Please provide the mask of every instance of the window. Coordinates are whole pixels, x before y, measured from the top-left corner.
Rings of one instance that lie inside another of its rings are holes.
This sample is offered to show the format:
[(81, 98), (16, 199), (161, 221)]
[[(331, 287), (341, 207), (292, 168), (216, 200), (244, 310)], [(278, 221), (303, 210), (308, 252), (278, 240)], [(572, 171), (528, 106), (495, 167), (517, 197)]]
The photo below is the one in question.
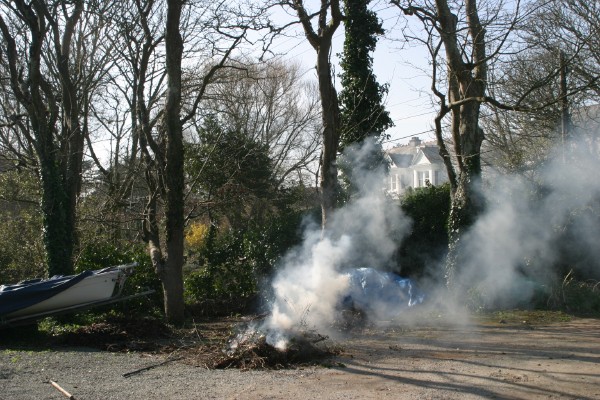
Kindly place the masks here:
[(430, 180), (430, 178), (429, 171), (419, 171), (418, 174), (418, 187), (425, 187), (428, 180), (429, 182)]
[(398, 175), (396, 174), (392, 175), (390, 175), (391, 183), (390, 187), (391, 191), (396, 191), (397, 189), (397, 183)]

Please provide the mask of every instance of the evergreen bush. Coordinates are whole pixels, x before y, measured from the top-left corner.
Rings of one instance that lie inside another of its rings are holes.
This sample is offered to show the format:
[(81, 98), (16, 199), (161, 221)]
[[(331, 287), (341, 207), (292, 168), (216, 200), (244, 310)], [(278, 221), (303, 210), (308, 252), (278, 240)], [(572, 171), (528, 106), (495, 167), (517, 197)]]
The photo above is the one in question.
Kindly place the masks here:
[(400, 249), (398, 258), (403, 276), (420, 277), (426, 275), (438, 278), (442, 272), (439, 268), (440, 262), (448, 247), (448, 241), (447, 224), (450, 207), (450, 185), (446, 183), (438, 186), (431, 185), (421, 188), (409, 189), (401, 200), (401, 207), (407, 216), (411, 218), (413, 222), (411, 233), (403, 242)]

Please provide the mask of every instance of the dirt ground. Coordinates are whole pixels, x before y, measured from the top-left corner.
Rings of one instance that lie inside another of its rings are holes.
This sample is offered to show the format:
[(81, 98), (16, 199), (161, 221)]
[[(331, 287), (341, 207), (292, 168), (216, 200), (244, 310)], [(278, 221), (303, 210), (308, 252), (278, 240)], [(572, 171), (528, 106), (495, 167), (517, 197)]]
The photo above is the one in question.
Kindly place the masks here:
[[(346, 336), (334, 340), (340, 354), (312, 365), (305, 365), (290, 369), (270, 370), (208, 369), (197, 347), (182, 342), (170, 351), (100, 351), (89, 348), (64, 345), (47, 347), (40, 344), (36, 350), (0, 345), (0, 399), (63, 399), (67, 397), (50, 385), (50, 380), (55, 381), (79, 400), (106, 399), (438, 399), (600, 399), (600, 319), (575, 318), (565, 321), (528, 320), (526, 315), (511, 318), (496, 317), (464, 324), (451, 321), (421, 321), (418, 325), (373, 326), (355, 329)], [(191, 337), (206, 338), (207, 325), (198, 327)], [(215, 330), (224, 329), (222, 324)]]

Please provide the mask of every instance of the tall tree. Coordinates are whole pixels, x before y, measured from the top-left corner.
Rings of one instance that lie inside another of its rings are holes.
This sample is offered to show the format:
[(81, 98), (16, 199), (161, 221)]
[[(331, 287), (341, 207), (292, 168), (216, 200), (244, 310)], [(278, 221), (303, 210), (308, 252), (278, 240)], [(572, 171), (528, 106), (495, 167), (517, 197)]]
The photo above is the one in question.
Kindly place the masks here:
[[(597, 14), (587, 1), (573, 0), (565, 2), (545, 1), (530, 4), (530, 8), (523, 10), (519, 1), (509, 5), (502, 2), (495, 3), (472, 0), (391, 0), (404, 14), (417, 17), (422, 23), (423, 33), (408, 32), (407, 38), (426, 44), (430, 54), (432, 70), (432, 91), (437, 98), (440, 108), (435, 121), (435, 132), (448, 173), (451, 186), (451, 211), (448, 224), (450, 240), (449, 254), (446, 265), (446, 278), (449, 286), (455, 286), (457, 271), (461, 263), (461, 236), (474, 222), (485, 206), (481, 194), (481, 151), (484, 138), (481, 110), (485, 105), (493, 110), (545, 113), (552, 114), (552, 107), (566, 104), (566, 98), (575, 93), (594, 88), (598, 81), (597, 68), (580, 67), (593, 62), (594, 56), (586, 56), (571, 66), (577, 65), (587, 72), (580, 75), (580, 84), (571, 84), (567, 91), (562, 87), (554, 96), (550, 86), (557, 81), (567, 62), (559, 60), (560, 51), (565, 51), (571, 61), (578, 59), (580, 55), (597, 50), (594, 41), (597, 36), (597, 25), (592, 22)], [(515, 84), (514, 65), (523, 54), (525, 58), (532, 56), (533, 69), (519, 72), (527, 78)], [(442, 122), (448, 117), (452, 152), (448, 147)], [(545, 49), (554, 54), (554, 62), (548, 63), (546, 58), (540, 58)], [(535, 33), (523, 41), (518, 29)], [(553, 23), (539, 23), (549, 18)], [(509, 68), (500, 67), (504, 61)]]
[[(338, 97), (334, 84), (330, 56), (333, 36), (343, 18), (339, 0), (321, 0), (319, 11), (310, 14), (305, 7), (303, 0), (292, 0), (288, 5), (295, 11), (303, 28), (306, 38), (317, 54), (316, 69), (320, 96), (323, 127), (323, 145), (320, 165), (321, 169), (320, 185), (321, 189), (322, 228), (326, 230), (329, 216), (334, 209), (339, 187), (338, 182), (338, 169), (336, 163), (340, 139), (340, 113)], [(314, 17), (317, 21), (316, 26), (312, 26)]]
[(370, 0), (345, 0), (344, 7), (344, 21), (345, 31), (344, 50), (341, 56), (340, 66), (342, 67), (340, 101), (341, 131), (341, 146), (344, 147), (363, 140), (367, 137), (373, 137), (378, 140), (383, 139), (385, 130), (394, 125), (383, 104), (384, 97), (387, 93), (387, 86), (378, 83), (373, 72), (373, 58), (371, 53), (375, 51), (378, 36), (384, 35), (384, 31), (376, 13), (368, 8)]
[[(263, 9), (242, 10), (238, 5), (206, 4), (202, 7), (193, 7), (184, 0), (168, 0), (164, 3), (149, 1), (138, 11), (151, 10), (139, 15), (142, 23), (144, 16), (152, 15), (152, 10), (166, 6), (164, 45), (166, 84), (160, 78), (152, 88), (160, 91), (165, 104), (153, 114), (144, 86), (137, 87), (137, 121), (140, 133), (138, 138), (149, 192), (144, 214), (144, 239), (148, 244), (150, 256), (154, 267), (163, 284), (165, 313), (168, 320), (176, 325), (182, 323), (184, 315), (183, 286), (183, 256), (185, 213), (184, 145), (183, 128), (196, 114), (209, 84), (218, 70), (225, 67), (233, 51), (246, 39), (248, 30), (261, 27)], [(151, 31), (144, 28), (142, 47), (148, 50), (150, 57), (162, 40), (162, 36), (154, 37)], [(182, 64), (184, 49), (189, 62), (185, 69)], [(202, 69), (197, 66), (202, 62), (209, 63), (210, 67)], [(164, 223), (159, 219), (164, 209)], [(141, 65), (150, 66), (147, 58)]]
[(596, 111), (590, 104), (597, 103), (600, 79), (600, 59), (598, 27), (600, 23), (600, 4), (583, 0), (549, 1), (532, 1), (532, 9), (517, 27), (517, 34), (523, 51), (515, 51), (502, 63), (493, 68), (489, 78), (491, 93), (504, 104), (520, 104), (524, 112), (514, 113), (498, 110), (482, 121), (487, 133), (484, 145), (485, 162), (493, 163), (495, 167), (515, 173), (533, 176), (540, 165), (547, 161), (551, 149), (561, 142), (563, 134), (572, 137), (575, 133), (580, 140), (585, 134), (591, 143), (592, 138), (584, 127), (589, 127), (589, 119), (597, 119)]
[(486, 31), (480, 21), (476, 0), (464, 0), (468, 41), (470, 45), (469, 57), (463, 58), (464, 50), (461, 39), (458, 35), (458, 19), (445, 1), (436, 1), (439, 19), (440, 35), (446, 54), (449, 108), (452, 116), (451, 131), (459, 173), (451, 178), (452, 199), (448, 227), (450, 234), (450, 257), (445, 275), (450, 286), (455, 286), (456, 259), (460, 236), (465, 229), (471, 226), (483, 209), (480, 185), (481, 173), (481, 145), (485, 136), (479, 122), (481, 103), (477, 98), (483, 98), (486, 93), (488, 62), (486, 51)]
[[(453, 287), (457, 283), (455, 279), (460, 255), (460, 237), (474, 222), (484, 207), (481, 191), (481, 147), (485, 136), (480, 121), (482, 104), (487, 103), (508, 109), (516, 108), (504, 106), (488, 95), (488, 71), (490, 63), (505, 50), (507, 39), (514, 29), (516, 19), (508, 12), (503, 12), (503, 4), (485, 8), (488, 18), (482, 22), (477, 0), (430, 0), (414, 1), (391, 0), (404, 14), (418, 17), (428, 37), (419, 39), (427, 44), (431, 55), (432, 67), (432, 90), (439, 102), (440, 109), (435, 120), (437, 142), (447, 170), (451, 187), (451, 207), (448, 225), (450, 239), (449, 252), (445, 273), (448, 286)], [(450, 115), (450, 130), (452, 153), (448, 150), (443, 134), (442, 119)], [(518, 1), (514, 15), (518, 15)], [(490, 33), (493, 39), (487, 40)], [(439, 76), (446, 77), (444, 82)]]
[[(597, 111), (588, 105), (596, 103), (600, 92), (600, 35), (598, 35), (600, 4), (583, 0), (547, 1), (533, 1), (532, 13), (518, 26), (518, 34), (526, 50), (512, 55), (509, 61), (494, 69), (491, 79), (495, 87), (495, 97), (506, 103), (515, 103), (527, 95), (528, 100), (520, 102), (529, 108), (529, 113), (498, 113), (484, 123), (492, 128), (486, 138), (486, 154), (501, 162), (500, 166), (519, 173), (533, 174), (537, 166), (545, 162), (552, 148), (565, 139), (577, 135), (578, 141), (585, 137), (591, 143), (595, 134), (588, 131), (590, 120), (598, 120)], [(563, 156), (567, 151), (569, 146), (563, 149)]]
[(165, 47), (167, 82), (163, 121), (159, 129), (164, 130), (163, 136), (165, 141), (163, 149), (155, 152), (160, 162), (159, 168), (163, 170), (161, 177), (163, 184), (165, 207), (165, 233), (166, 253), (162, 252), (156, 237), (151, 237), (149, 241), (151, 258), (163, 286), (165, 314), (170, 322), (176, 324), (182, 324), (184, 320), (183, 275), (184, 225), (184, 153), (182, 129), (182, 123), (180, 115), (182, 103), (182, 68), (183, 40), (180, 29), (182, 11), (184, 0), (167, 0), (167, 11), (165, 35)]
[(22, 132), (34, 149), (42, 185), (42, 204), (44, 235), (49, 275), (73, 273), (73, 251), (76, 240), (76, 206), (81, 184), (84, 137), (80, 123), (81, 107), (78, 82), (82, 77), (78, 76), (77, 63), (72, 58), (72, 48), (77, 26), (86, 7), (84, 1), (62, 2), (52, 5), (44, 1), (16, 1), (3, 1), (3, 10), (0, 14), (0, 28), (3, 39), (2, 63), (6, 69), (14, 99), (24, 108), (30, 130), (26, 129)]
[(130, 196), (132, 186), (140, 167), (142, 157), (150, 153), (141, 153), (142, 143), (146, 144), (146, 138), (151, 137), (161, 114), (159, 109), (164, 91), (164, 83), (166, 75), (164, 63), (164, 11), (159, 1), (151, 0), (138, 1), (128, 0), (121, 0), (112, 2), (120, 12), (111, 16), (110, 29), (105, 38), (112, 50), (112, 56), (115, 61), (103, 94), (97, 101), (91, 104), (95, 124), (98, 128), (97, 136), (105, 143), (110, 142), (107, 157), (101, 159), (97, 155), (101, 150), (90, 140), (89, 146), (90, 155), (95, 162), (107, 190), (105, 208), (110, 209), (131, 201)]
[[(394, 124), (383, 104), (383, 99), (387, 92), (387, 86), (378, 83), (373, 72), (373, 59), (371, 53), (375, 51), (377, 37), (384, 34), (381, 23), (375, 13), (367, 7), (371, 0), (344, 0), (345, 32), (344, 50), (341, 56), (340, 66), (342, 67), (340, 100), (341, 144), (342, 149), (355, 143), (362, 143), (366, 138), (371, 138), (375, 144), (371, 148), (371, 152), (360, 169), (377, 170), (386, 167), (381, 142), (386, 138), (385, 131)], [(350, 190), (356, 189), (352, 177), (353, 166), (343, 162), (339, 164), (348, 183)]]

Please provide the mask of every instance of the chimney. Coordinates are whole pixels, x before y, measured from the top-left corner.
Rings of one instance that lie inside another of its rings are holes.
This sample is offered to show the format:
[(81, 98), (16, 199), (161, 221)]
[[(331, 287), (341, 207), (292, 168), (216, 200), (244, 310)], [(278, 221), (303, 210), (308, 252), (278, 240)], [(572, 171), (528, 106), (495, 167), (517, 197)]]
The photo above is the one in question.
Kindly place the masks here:
[(421, 140), (417, 137), (412, 137), (409, 142), (409, 145), (412, 147), (416, 147), (420, 145), (421, 144)]

